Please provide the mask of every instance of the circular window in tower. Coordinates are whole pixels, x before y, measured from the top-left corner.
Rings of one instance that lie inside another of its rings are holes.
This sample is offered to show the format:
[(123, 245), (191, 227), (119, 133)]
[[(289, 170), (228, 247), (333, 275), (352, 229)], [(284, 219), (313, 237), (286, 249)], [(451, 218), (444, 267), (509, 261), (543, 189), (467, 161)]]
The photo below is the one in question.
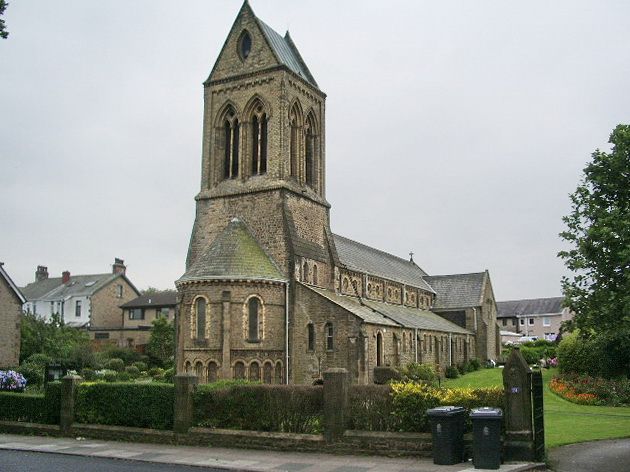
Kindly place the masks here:
[(244, 60), (248, 57), (251, 51), (252, 44), (252, 40), (251, 36), (248, 31), (243, 31), (239, 39), (238, 45), (240, 57)]

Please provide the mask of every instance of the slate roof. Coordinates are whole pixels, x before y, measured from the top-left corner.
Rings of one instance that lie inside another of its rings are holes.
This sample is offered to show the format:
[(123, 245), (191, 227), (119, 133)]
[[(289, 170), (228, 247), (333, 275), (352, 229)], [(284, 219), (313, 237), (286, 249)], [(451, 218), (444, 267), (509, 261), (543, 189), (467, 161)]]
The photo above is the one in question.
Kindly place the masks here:
[(408, 328), (467, 334), (473, 333), (431, 312), (412, 308), (401, 305), (396, 305), (353, 297), (340, 295), (332, 291), (303, 285), (355, 315), (367, 323), (389, 326), (402, 326)]
[(120, 306), (122, 308), (136, 308), (159, 307), (164, 307), (175, 306), (177, 293), (173, 291), (167, 291), (165, 292), (160, 292), (142, 295)]
[(26, 302), (26, 300), (23, 294), (16, 284), (13, 281), (6, 271), (4, 270), (3, 263), (0, 262), (0, 277), (4, 278), (7, 284), (14, 293), (17, 298), (19, 299), (22, 304)]
[(433, 288), (425, 282), (424, 278), (427, 274), (413, 262), (404, 259), (341, 236), (334, 234), (333, 236), (340, 262), (350, 270), (365, 273), (423, 289), (434, 293)]
[(479, 273), (459, 274), (447, 275), (429, 276), (425, 277), (426, 282), (435, 290), (436, 296), (433, 308), (437, 310), (463, 308), (480, 306), (482, 303), (484, 284), (486, 272)]
[(519, 315), (552, 314), (563, 312), (564, 297), (554, 297), (550, 298), (527, 299), (496, 302), (498, 311), (497, 317), (509, 317)]
[(178, 281), (178, 283), (207, 280), (267, 280), (285, 282), (285, 278), (270, 257), (259, 244), (243, 222), (237, 218), (233, 218), (228, 225), (201, 254)]
[(60, 300), (75, 296), (91, 296), (103, 287), (116, 279), (123, 276), (133, 288), (133, 284), (122, 274), (104, 273), (106, 274), (74, 275), (71, 276), (68, 283), (62, 284), (62, 277), (52, 278), (48, 278), (40, 281), (32, 282), (22, 289), (27, 301), (46, 300)]
[(286, 66), (292, 71), (307, 81), (316, 88), (319, 88), (318, 85), (309, 70), (292, 40), (288, 31), (283, 37), (260, 19), (254, 15), (261, 29), (273, 51), (280, 63)]

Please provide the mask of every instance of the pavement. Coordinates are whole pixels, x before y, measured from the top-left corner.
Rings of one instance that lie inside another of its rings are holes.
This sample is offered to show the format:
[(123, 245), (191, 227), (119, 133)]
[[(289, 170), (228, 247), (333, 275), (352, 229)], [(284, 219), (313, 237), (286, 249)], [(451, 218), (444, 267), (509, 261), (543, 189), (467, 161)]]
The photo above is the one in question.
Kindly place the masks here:
[[(195, 447), (94, 440), (82, 438), (61, 438), (55, 437), (0, 434), (0, 450), (30, 451), (74, 455), (99, 458), (105, 457), (164, 464), (188, 465), (235, 471), (340, 472), (469, 472), (476, 471), (471, 462), (452, 465), (434, 465), (432, 459), (412, 458), (392, 458), (377, 456), (347, 455), (339, 455), (320, 453), (306, 453), (206, 447)], [(545, 470), (541, 464), (507, 463), (496, 469), (502, 472), (523, 472), (533, 470)]]
[(630, 439), (618, 439), (614, 440), (606, 440), (575, 444), (571, 445), (554, 448), (549, 451), (549, 460), (551, 469), (556, 472), (626, 472), (630, 471)]

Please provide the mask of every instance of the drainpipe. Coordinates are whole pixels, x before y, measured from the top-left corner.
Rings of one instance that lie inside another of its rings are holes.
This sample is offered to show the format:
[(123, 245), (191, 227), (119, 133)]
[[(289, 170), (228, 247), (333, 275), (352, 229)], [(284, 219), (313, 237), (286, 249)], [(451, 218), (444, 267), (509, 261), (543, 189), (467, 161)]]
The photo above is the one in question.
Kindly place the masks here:
[(476, 311), (476, 307), (472, 307), (473, 311), (473, 323), (475, 334), (477, 334), (477, 324)]
[(449, 366), (452, 366), (452, 333), (449, 332), (448, 334), (449, 346)]
[(285, 284), (285, 384), (288, 384), (289, 370), (289, 284), (288, 280)]
[(415, 356), (415, 363), (418, 363), (418, 331), (416, 327), (414, 330), (414, 338)]

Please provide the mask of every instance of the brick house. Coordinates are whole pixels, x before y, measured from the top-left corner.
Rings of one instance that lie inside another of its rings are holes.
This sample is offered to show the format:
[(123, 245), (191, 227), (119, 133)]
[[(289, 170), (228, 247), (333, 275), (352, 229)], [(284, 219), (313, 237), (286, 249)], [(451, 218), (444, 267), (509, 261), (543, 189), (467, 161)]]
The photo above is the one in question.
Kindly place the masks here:
[[(414, 262), (332, 233), (330, 226), (330, 203), (326, 200), (325, 171), (325, 95), (319, 87), (288, 33), (283, 37), (257, 18), (246, 0), (238, 14), (204, 88), (204, 119), (200, 191), (184, 275), (176, 283), (180, 305), (177, 321), (177, 370), (196, 372), (202, 382), (223, 378), (247, 378), (272, 383), (310, 383), (330, 367), (345, 367), (355, 383), (372, 383), (375, 365), (399, 366), (412, 361), (435, 363), (440, 369), (477, 357), (482, 360), (498, 357), (496, 306), (488, 272), (432, 278)], [(450, 299), (458, 289), (468, 294), (456, 304)]]
[(60, 316), (67, 325), (88, 330), (91, 338), (103, 342), (111, 337), (107, 329), (120, 327), (122, 323), (120, 305), (137, 297), (141, 294), (126, 276), (126, 267), (123, 260), (116, 258), (109, 273), (82, 275), (71, 275), (69, 271), (64, 271), (61, 277), (50, 278), (46, 266), (38, 266), (34, 281), (22, 289), (26, 302), (23, 306), (24, 311), (36, 314), (49, 321), (54, 314)]
[(560, 331), (561, 323), (573, 319), (573, 313), (563, 305), (564, 297), (515, 300), (497, 302), (498, 310), (497, 319), (502, 330), (518, 333), (522, 336), (534, 337), (551, 341), (555, 340)]
[(22, 304), (26, 301), (20, 290), (15, 284), (5, 270), (1, 261), (0, 263), (0, 369), (17, 366), (19, 364), (21, 331), (20, 331)]

